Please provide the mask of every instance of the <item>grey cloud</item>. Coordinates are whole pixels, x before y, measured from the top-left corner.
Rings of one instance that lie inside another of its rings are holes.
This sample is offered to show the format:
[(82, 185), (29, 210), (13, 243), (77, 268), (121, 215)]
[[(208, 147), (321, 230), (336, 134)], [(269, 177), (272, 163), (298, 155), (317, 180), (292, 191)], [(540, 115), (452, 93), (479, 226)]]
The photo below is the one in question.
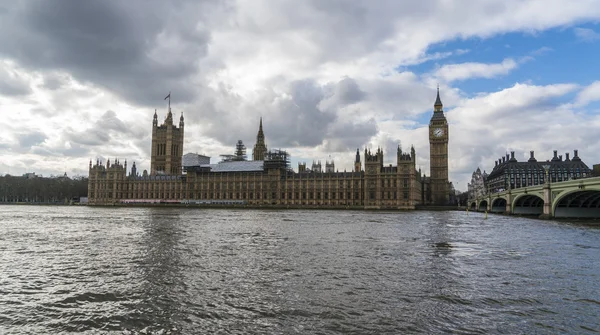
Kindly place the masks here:
[(292, 99), (281, 99), (275, 105), (275, 109), (271, 115), (272, 120), (269, 124), (269, 136), (271, 140), (282, 146), (315, 146), (321, 144), (326, 135), (328, 126), (336, 119), (336, 113), (329, 111), (323, 111), (319, 109), (319, 103), (324, 99), (323, 88), (312, 80), (293, 81), (289, 87), (289, 93)]
[(50, 73), (44, 76), (44, 78), (43, 87), (49, 90), (56, 90), (66, 85), (69, 81), (68, 77), (64, 75), (52, 73)]
[(71, 147), (64, 150), (62, 150), (62, 154), (66, 156), (75, 157), (89, 156), (90, 151), (89, 148), (79, 145), (73, 145), (72, 143)]
[(138, 128), (129, 126), (119, 119), (116, 113), (112, 110), (108, 110), (90, 127), (84, 130), (67, 129), (65, 132), (65, 136), (67, 140), (73, 143), (81, 145), (94, 146), (106, 145), (118, 138), (124, 137), (127, 138), (135, 138), (141, 135)]
[(351, 78), (346, 78), (341, 80), (336, 87), (335, 95), (337, 96), (339, 101), (344, 105), (351, 104), (361, 101), (365, 98), (365, 93), (359, 87), (355, 80)]
[(233, 147), (237, 139), (242, 139), (250, 149), (254, 144), (258, 127), (258, 119), (262, 116), (267, 145), (271, 148), (281, 148), (295, 146), (315, 146), (320, 145), (327, 134), (329, 125), (337, 119), (335, 111), (319, 109), (319, 105), (325, 97), (324, 88), (311, 79), (292, 81), (287, 87), (286, 92), (281, 94), (270, 91), (264, 91), (262, 97), (256, 105), (247, 105), (240, 98), (225, 87), (220, 87), (214, 94), (204, 99), (201, 106), (195, 107), (203, 113), (198, 119), (204, 135), (215, 138), (225, 145), (229, 144)]
[(24, 96), (30, 94), (32, 91), (30, 87), (29, 82), (25, 79), (16, 74), (10, 73), (0, 67), (0, 95), (11, 96)]
[[(158, 1), (77, 1), (57, 0), (20, 2), (11, 9), (11, 15), (5, 15), (6, 21), (0, 34), (0, 55), (16, 60), (23, 66), (38, 69), (64, 69), (80, 81), (93, 83), (120, 95), (129, 101), (139, 104), (154, 104), (170, 90), (177, 91), (178, 101), (189, 101), (194, 97), (194, 91), (187, 81), (197, 70), (197, 61), (206, 55), (210, 32), (196, 28), (197, 20), (201, 20), (203, 15), (209, 15), (210, 1), (199, 2), (187, 12), (184, 3), (172, 6)], [(171, 6), (170, 15), (166, 15), (165, 6)], [(168, 44), (169, 48), (162, 48), (162, 44)], [(182, 12), (176, 12), (171, 9), (177, 8)]]
[(31, 150), (32, 153), (35, 154), (42, 156), (57, 156), (59, 155), (55, 152), (46, 148), (38, 146), (34, 146)]
[(360, 123), (354, 123), (349, 120), (339, 120), (331, 127), (325, 141), (324, 149), (328, 152), (346, 152), (354, 150), (357, 148), (363, 148), (370, 138), (376, 135), (378, 131), (377, 122), (373, 119), (371, 119), (366, 122)]
[(20, 147), (24, 148), (28, 148), (39, 145), (40, 144), (44, 142), (47, 138), (47, 136), (43, 133), (38, 131), (35, 131), (24, 134), (22, 134), (18, 135), (18, 140)]

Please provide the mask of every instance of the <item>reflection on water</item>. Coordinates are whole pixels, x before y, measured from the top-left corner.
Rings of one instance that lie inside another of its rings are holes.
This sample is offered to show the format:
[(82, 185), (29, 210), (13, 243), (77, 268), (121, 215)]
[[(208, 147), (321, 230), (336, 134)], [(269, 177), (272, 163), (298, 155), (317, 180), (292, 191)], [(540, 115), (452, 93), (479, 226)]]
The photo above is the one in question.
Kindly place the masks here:
[(486, 221), (479, 213), (445, 212), (405, 212), (226, 210), (168, 208), (110, 208), (0, 206), (0, 333), (116, 332), (177, 334), (206, 333), (390, 333), (582, 333), (600, 331), (600, 260), (600, 229), (558, 223), (490, 215)]

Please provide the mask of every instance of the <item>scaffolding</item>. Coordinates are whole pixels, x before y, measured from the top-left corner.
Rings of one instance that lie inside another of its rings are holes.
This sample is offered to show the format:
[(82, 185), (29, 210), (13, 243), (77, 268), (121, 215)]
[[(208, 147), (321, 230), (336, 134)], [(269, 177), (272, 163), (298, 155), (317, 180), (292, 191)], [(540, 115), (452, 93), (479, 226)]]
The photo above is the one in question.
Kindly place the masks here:
[(247, 160), (246, 149), (245, 145), (244, 145), (242, 140), (238, 140), (235, 151), (233, 155), (229, 154), (223, 154), (219, 156), (222, 158), (222, 162), (241, 161), (245, 161)]
[(278, 149), (274, 149), (269, 151), (265, 154), (264, 165), (264, 170), (271, 169), (276, 169), (289, 170), (291, 169), (290, 164), (290, 156), (288, 152), (284, 150)]
[(246, 149), (245, 145), (243, 144), (242, 140), (238, 140), (237, 145), (236, 143), (236, 148), (234, 156), (234, 161), (245, 161), (247, 160)]

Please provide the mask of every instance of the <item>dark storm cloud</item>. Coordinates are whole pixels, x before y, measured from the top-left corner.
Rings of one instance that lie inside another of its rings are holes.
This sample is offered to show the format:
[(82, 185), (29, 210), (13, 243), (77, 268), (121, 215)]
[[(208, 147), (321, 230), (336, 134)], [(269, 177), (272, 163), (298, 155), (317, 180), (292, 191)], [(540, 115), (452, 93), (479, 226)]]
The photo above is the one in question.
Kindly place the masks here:
[[(22, 66), (38, 70), (63, 69), (69, 72), (75, 79), (101, 86), (136, 104), (155, 104), (170, 90), (177, 91), (178, 101), (188, 101), (194, 96), (194, 90), (186, 81), (196, 72), (197, 60), (205, 56), (210, 35), (208, 31), (196, 28), (196, 24), (211, 6), (203, 6), (207, 0), (194, 7), (189, 16), (185, 16), (185, 2), (177, 2), (171, 5), (184, 13), (163, 11), (168, 4), (157, 1), (79, 1), (57, 0), (53, 1), (20, 1), (6, 14), (2, 15), (3, 28), (0, 32), (0, 55), (15, 60)], [(159, 40), (168, 44), (169, 48), (161, 48)], [(192, 16), (201, 17), (193, 21)], [(199, 13), (200, 8), (206, 11)]]

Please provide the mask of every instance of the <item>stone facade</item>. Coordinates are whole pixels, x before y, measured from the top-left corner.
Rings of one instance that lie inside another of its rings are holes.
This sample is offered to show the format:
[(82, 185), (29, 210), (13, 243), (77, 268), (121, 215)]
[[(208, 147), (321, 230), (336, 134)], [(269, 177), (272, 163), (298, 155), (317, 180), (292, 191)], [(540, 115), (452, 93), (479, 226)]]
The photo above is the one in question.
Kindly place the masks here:
[(267, 147), (265, 142), (265, 138), (263, 130), (262, 118), (261, 116), (259, 126), (259, 130), (257, 136), (257, 140), (253, 150), (253, 160), (257, 161), (264, 160), (265, 155), (267, 151)]
[(261, 118), (252, 161), (232, 161), (209, 164), (210, 158), (201, 155), (187, 154), (182, 165), (183, 134), (184, 128), (182, 115), (179, 128), (173, 126), (170, 108), (164, 124), (159, 127), (155, 112), (153, 124), (151, 171), (138, 174), (134, 163), (131, 173), (127, 174), (127, 165), (116, 161), (112, 164), (98, 161), (93, 165), (90, 161), (88, 195), (90, 205), (108, 205), (158, 203), (211, 204), (230, 204), (252, 206), (331, 208), (398, 209), (412, 209), (421, 204), (447, 204), (449, 193), (448, 170), (448, 125), (444, 116), (438, 91), (434, 114), (430, 126), (430, 137), (432, 160), (431, 177), (425, 178), (416, 167), (416, 154), (414, 146), (408, 152), (397, 146), (396, 165), (384, 164), (383, 150), (377, 149), (374, 153), (365, 148), (362, 163), (359, 149), (357, 151), (352, 172), (334, 172), (335, 167), (333, 161), (327, 161), (323, 170), (319, 163), (313, 163), (312, 169), (308, 170), (305, 163), (299, 163), (298, 173), (291, 169), (285, 152), (267, 151)]
[(482, 197), (487, 193), (486, 188), (485, 182), (487, 178), (487, 174), (484, 170), (483, 174), (478, 166), (476, 171), (473, 172), (471, 181), (468, 185), (468, 199), (476, 199)]
[(430, 154), (430, 164), (431, 202), (435, 205), (445, 205), (449, 204), (450, 186), (448, 176), (448, 144), (449, 140), (448, 123), (444, 115), (443, 109), (443, 105), (441, 101), (438, 87), (437, 97), (434, 106), (434, 112), (430, 121), (429, 128)]
[(184, 132), (184, 122), (183, 113), (180, 118), (179, 129), (173, 123), (173, 118), (170, 107), (169, 108), (167, 116), (163, 124), (159, 126), (158, 123), (156, 111), (154, 115), (152, 127), (151, 167), (151, 175), (163, 174), (172, 175), (176, 175), (181, 173), (181, 168), (183, 148)]
[(515, 157), (514, 151), (495, 161), (495, 166), (486, 179), (486, 187), (488, 191), (492, 193), (501, 192), (509, 189), (513, 189), (544, 184), (546, 178), (552, 183), (576, 179), (587, 178), (592, 176), (591, 170), (582, 160), (579, 156), (578, 150), (574, 150), (574, 155), (572, 159), (569, 157), (569, 153), (565, 153), (565, 159), (554, 150), (552, 158), (545, 161), (538, 161), (534, 155), (534, 151), (530, 151), (530, 158), (525, 162), (519, 162)]

